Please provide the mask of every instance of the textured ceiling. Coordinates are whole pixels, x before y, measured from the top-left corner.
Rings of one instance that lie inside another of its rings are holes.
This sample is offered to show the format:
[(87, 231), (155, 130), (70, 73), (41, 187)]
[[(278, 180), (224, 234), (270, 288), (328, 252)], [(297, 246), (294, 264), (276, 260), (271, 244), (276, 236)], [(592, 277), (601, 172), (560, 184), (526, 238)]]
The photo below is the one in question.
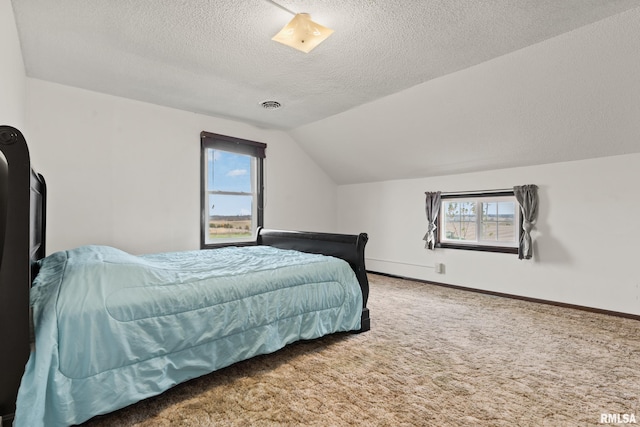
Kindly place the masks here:
[[(307, 55), (270, 40), (292, 16), (265, 0), (118, 0), (98, 1), (76, 0), (13, 0), (27, 76), (194, 112), (229, 118), (268, 128), (291, 129), (329, 117), (402, 90), (520, 49), (640, 5), (639, 0), (412, 0), (404, 2), (356, 0), (279, 1), (281, 5), (296, 12), (309, 12), (315, 21), (336, 31), (330, 38)], [(282, 109), (269, 111), (258, 106), (263, 100), (276, 100), (283, 104)]]

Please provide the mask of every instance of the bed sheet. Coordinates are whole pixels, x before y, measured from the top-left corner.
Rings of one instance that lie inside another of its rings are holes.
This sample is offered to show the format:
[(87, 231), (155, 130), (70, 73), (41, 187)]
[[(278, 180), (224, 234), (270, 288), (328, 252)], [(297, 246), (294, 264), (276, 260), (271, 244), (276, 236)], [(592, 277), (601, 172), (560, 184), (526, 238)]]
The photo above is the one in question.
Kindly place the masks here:
[(262, 246), (239, 247), (137, 256), (107, 246), (87, 246), (56, 253), (43, 259), (31, 293), (36, 331), (36, 347), (27, 364), (18, 395), (15, 426), (52, 426), (78, 424), (98, 414), (107, 413), (163, 391), (177, 384), (259, 354), (271, 353), (294, 341), (315, 338), (331, 333), (359, 329), (362, 306), (361, 291), (353, 271), (345, 261), (336, 258)]

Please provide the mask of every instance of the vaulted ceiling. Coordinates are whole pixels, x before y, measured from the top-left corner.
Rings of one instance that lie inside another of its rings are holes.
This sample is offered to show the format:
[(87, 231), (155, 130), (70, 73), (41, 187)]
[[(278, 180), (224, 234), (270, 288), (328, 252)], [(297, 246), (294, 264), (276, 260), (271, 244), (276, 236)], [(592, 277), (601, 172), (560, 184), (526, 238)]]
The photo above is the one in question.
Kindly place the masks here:
[[(334, 30), (334, 34), (308, 55), (270, 40), (292, 16), (267, 0), (238, 1), (234, 0), (112, 0), (100, 2), (73, 0), (12, 0), (27, 74), (31, 77), (189, 111), (241, 121), (261, 127), (279, 129), (289, 132), (339, 184), (518, 165), (509, 158), (484, 164), (485, 158), (496, 157), (492, 150), (468, 159), (454, 139), (441, 134), (435, 143), (455, 147), (439, 155), (457, 159), (457, 166), (447, 168), (446, 157), (434, 158), (428, 169), (410, 162), (391, 173), (376, 173), (367, 168), (348, 174), (343, 163), (353, 164), (364, 151), (383, 151), (380, 145), (374, 150), (369, 143), (376, 138), (376, 109), (369, 111), (373, 102), (391, 102), (386, 107), (405, 117), (415, 111), (417, 99), (408, 107), (393, 104), (396, 95), (434, 80), (446, 77), (605, 19), (640, 7), (640, 0), (414, 0), (402, 2), (359, 0), (277, 1), (290, 11), (310, 13), (315, 21)], [(415, 134), (400, 130), (395, 145), (406, 152), (416, 145)], [(279, 110), (266, 110), (259, 105), (264, 100), (275, 100), (283, 105)], [(371, 169), (384, 160), (384, 152), (368, 159)], [(491, 136), (480, 133), (477, 141), (490, 144)], [(509, 149), (509, 144), (500, 140), (494, 150)], [(430, 88), (420, 95), (443, 96)], [(367, 112), (369, 122), (363, 123), (358, 112)], [(408, 157), (423, 155), (419, 149)]]

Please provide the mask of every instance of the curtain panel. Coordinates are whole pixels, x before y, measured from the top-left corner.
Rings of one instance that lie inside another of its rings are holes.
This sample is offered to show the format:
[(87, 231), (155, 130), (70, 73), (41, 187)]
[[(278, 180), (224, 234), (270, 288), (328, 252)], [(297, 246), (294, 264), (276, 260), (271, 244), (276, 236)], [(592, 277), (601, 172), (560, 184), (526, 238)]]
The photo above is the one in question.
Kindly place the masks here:
[(425, 248), (433, 250), (435, 249), (436, 239), (436, 222), (441, 204), (441, 194), (440, 190), (435, 192), (425, 192), (426, 197), (425, 206), (426, 214), (428, 222), (428, 228), (423, 240), (426, 240)]
[(532, 241), (530, 233), (537, 220), (538, 212), (539, 200), (537, 191), (538, 187), (534, 185), (513, 186), (514, 195), (520, 206), (522, 217), (522, 232), (520, 238), (518, 255), (520, 259), (528, 259), (532, 258), (533, 249), (532, 246)]

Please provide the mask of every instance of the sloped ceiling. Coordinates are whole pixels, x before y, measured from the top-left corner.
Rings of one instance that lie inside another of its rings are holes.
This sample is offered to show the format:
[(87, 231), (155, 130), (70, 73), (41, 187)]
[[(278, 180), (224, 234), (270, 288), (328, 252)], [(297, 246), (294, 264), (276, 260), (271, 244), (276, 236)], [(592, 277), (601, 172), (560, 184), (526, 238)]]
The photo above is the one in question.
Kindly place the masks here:
[(344, 184), (445, 175), (578, 160), (640, 152), (640, 9), (637, 8), (523, 49), (421, 84), (316, 122), (301, 126), (291, 131), (293, 136), (336, 182)]
[[(331, 37), (308, 55), (269, 40), (292, 16), (269, 1), (201, 0), (112, 0), (105, 2), (70, 0), (13, 0), (27, 76), (194, 112), (233, 119), (263, 127), (289, 131), (338, 184), (402, 178), (527, 164), (515, 159), (515, 153), (537, 152), (530, 147), (544, 136), (512, 135), (539, 126), (539, 121), (526, 121), (518, 108), (530, 95), (533, 106), (550, 101), (540, 98), (535, 85), (526, 88), (510, 75), (500, 75), (507, 70), (563, 88), (548, 70), (552, 60), (547, 56), (572, 52), (565, 46), (582, 46), (570, 35), (613, 18), (636, 22), (640, 0), (443, 0), (396, 2), (372, 2), (368, 0), (278, 1), (281, 6), (295, 12), (309, 12), (314, 20), (336, 31)], [(501, 118), (484, 104), (503, 81), (506, 85), (496, 95), (505, 114)], [(579, 150), (551, 148), (555, 159), (575, 159)], [(278, 100), (284, 107), (267, 111), (258, 105), (263, 100)], [(601, 60), (575, 57), (581, 66), (600, 66)], [(611, 37), (594, 28), (593, 43)], [(507, 120), (519, 118), (526, 122), (517, 129)], [(589, 155), (600, 155), (602, 150), (590, 146)], [(529, 162), (546, 162), (548, 158), (536, 157)], [(394, 151), (394, 162), (388, 162), (392, 146)], [(528, 47), (525, 58), (517, 53)], [(493, 135), (497, 125), (502, 135)], [(584, 90), (579, 84), (570, 90)]]

